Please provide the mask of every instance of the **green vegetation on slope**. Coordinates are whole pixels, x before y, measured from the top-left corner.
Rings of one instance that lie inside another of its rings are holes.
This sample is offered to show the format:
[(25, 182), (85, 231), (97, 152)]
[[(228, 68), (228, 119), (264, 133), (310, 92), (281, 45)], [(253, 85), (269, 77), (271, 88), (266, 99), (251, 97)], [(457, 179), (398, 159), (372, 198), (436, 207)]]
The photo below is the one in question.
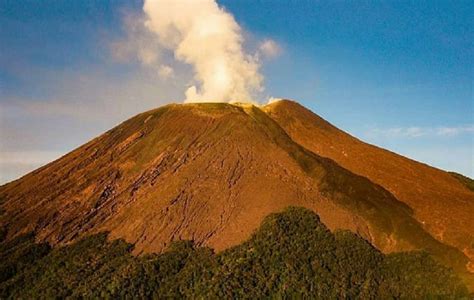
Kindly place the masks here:
[(286, 297), (371, 299), (380, 298), (427, 298), (431, 297), (454, 298), (467, 297), (467, 290), (451, 270), (440, 265), (422, 252), (400, 253), (385, 256), (361, 238), (347, 231), (332, 233), (320, 222), (317, 214), (302, 208), (289, 208), (285, 212), (271, 215), (264, 220), (259, 230), (245, 243), (217, 254), (208, 248), (195, 246), (191, 241), (175, 242), (167, 253), (137, 257), (131, 255), (132, 246), (120, 240), (109, 242), (105, 234), (94, 235), (66, 247), (54, 249), (45, 255), (46, 246), (33, 243), (32, 236), (23, 237), (1, 245), (1, 269), (10, 268), (8, 275), (2, 277), (0, 285), (0, 298), (95, 298), (99, 297), (158, 298), (261, 298), (265, 296)]
[[(48, 254), (50, 250), (50, 246), (46, 244), (38, 244), (34, 243), (34, 236), (31, 234), (27, 234), (7, 243), (0, 243), (0, 282), (4, 282), (10, 278), (28, 268), (41, 258)], [(6, 234), (5, 229), (0, 229), (0, 240), (1, 242)]]
[(318, 216), (309, 210), (298, 208), (289, 208), (285, 212), (271, 215), (264, 220), (261, 227), (247, 242), (216, 255), (210, 248), (198, 248), (188, 241), (177, 242), (164, 254), (135, 257), (130, 254), (132, 246), (120, 240), (109, 242), (105, 234), (94, 235), (68, 246), (52, 250), (46, 255), (49, 248), (43, 244), (34, 244), (31, 236), (25, 236), (1, 245), (1, 264), (2, 276), (0, 286), (0, 298), (91, 298), (102, 297), (155, 298), (193, 298), (198, 297), (209, 298), (251, 298), (267, 296), (284, 297), (301, 296), (323, 298), (420, 298), (431, 297), (458, 298), (467, 297), (467, 290), (451, 270), (441, 266), (424, 253), (418, 252), (393, 254), (385, 256), (359, 237), (347, 231), (332, 233), (320, 222)]

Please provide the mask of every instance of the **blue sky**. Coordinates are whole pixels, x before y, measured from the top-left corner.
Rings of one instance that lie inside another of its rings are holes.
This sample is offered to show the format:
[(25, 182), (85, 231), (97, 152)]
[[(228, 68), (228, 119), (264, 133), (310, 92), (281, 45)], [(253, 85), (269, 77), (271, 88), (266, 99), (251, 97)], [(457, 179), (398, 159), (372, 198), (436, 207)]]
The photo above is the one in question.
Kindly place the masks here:
[[(220, 5), (232, 14), (244, 31), (246, 40), (245, 46), (252, 49), (259, 40), (273, 39), (281, 50), (278, 56), (261, 62), (266, 90), (261, 95), (295, 99), (340, 128), (364, 140), (440, 168), (474, 176), (473, 20), (474, 2), (468, 1), (219, 1)], [(119, 61), (111, 54), (110, 45), (130, 34), (123, 22), (127, 17), (141, 15), (142, 1), (60, 1), (2, 0), (0, 4), (0, 182), (9, 181), (69, 151), (134, 114), (182, 98), (187, 83), (191, 77), (189, 68), (181, 66), (181, 75), (174, 80), (164, 81), (135, 61)]]

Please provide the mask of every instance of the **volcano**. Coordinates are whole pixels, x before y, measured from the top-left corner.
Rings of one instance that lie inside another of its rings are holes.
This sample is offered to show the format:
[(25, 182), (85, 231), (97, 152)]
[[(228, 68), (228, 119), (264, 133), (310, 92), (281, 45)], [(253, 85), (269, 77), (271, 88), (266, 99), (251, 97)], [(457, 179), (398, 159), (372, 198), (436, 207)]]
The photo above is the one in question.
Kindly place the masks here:
[(241, 243), (250, 237), (266, 216), (282, 211), (289, 206), (300, 206), (317, 213), (322, 221), (330, 230), (345, 229), (352, 231), (383, 252), (388, 253), (421, 249), (427, 251), (440, 262), (454, 269), (469, 285), (474, 286), (474, 221), (474, 193), (460, 180), (451, 174), (365, 143), (340, 130), (296, 102), (283, 100), (262, 107), (246, 104), (206, 103), (172, 104), (137, 115), (57, 160), (14, 181), (0, 187), (0, 225), (7, 241), (32, 231), (37, 242), (46, 242), (55, 247), (69, 244), (83, 237), (109, 231), (109, 239), (122, 239), (134, 245), (134, 254), (161, 253), (175, 240), (192, 240), (197, 245), (210, 247), (219, 252)]

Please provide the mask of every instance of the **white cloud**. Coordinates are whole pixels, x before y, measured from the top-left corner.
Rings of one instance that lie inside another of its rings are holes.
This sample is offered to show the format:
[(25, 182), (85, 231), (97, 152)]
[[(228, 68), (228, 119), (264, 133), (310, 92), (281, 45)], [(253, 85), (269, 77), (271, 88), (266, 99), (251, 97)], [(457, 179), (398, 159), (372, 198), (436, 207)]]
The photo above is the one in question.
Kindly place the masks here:
[(398, 127), (382, 129), (378, 128), (372, 128), (366, 132), (367, 136), (375, 137), (377, 136), (381, 137), (404, 138), (417, 138), (427, 136), (433, 137), (434, 136), (447, 137), (451, 137), (460, 135), (465, 134), (470, 134), (474, 133), (474, 125), (460, 125), (462, 126), (446, 127), (415, 127), (417, 126), (409, 127)]
[(440, 127), (436, 129), (436, 131), (437, 135), (446, 136), (454, 136), (466, 133), (474, 133), (474, 124), (472, 125), (465, 126), (451, 127)]
[(406, 128), (404, 133), (405, 133), (406, 136), (415, 138), (416, 137), (420, 137), (426, 135), (427, 133), (425, 129), (418, 127), (410, 127)]
[(262, 56), (270, 59), (278, 57), (281, 54), (282, 50), (280, 46), (273, 40), (269, 39), (266, 39), (260, 43), (259, 48), (259, 52)]

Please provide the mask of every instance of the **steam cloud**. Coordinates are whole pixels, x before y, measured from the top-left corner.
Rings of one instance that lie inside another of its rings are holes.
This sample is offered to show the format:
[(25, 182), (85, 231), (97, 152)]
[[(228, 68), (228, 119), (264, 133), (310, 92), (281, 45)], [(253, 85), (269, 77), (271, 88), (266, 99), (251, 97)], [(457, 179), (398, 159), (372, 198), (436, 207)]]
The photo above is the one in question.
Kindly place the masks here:
[[(254, 94), (262, 90), (263, 77), (259, 72), (258, 56), (253, 56), (245, 53), (242, 45), (244, 41), (240, 27), (231, 14), (219, 7), (215, 0), (145, 0), (143, 9), (148, 18), (145, 25), (148, 29), (156, 35), (161, 46), (173, 52), (176, 60), (192, 65), (195, 72), (194, 77), (194, 84), (185, 91), (186, 102), (230, 102), (234, 101), (245, 102), (255, 102)], [(163, 69), (161, 75), (166, 76), (171, 76), (174, 70), (168, 69)], [(267, 50), (274, 45), (266, 45)]]

